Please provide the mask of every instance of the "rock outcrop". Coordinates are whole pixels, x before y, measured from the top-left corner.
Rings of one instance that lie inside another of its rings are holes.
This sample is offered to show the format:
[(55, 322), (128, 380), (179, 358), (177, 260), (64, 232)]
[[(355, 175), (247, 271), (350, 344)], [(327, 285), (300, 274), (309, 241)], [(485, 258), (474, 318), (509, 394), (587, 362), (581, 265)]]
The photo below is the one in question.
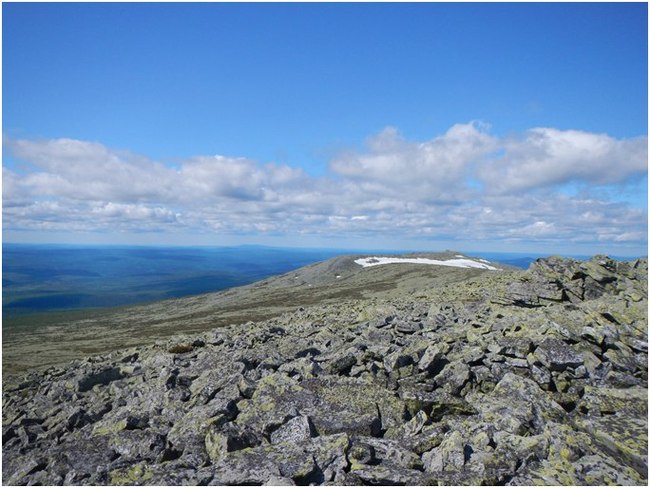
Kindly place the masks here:
[(207, 484), (212, 485), (251, 484), (534, 485), (648, 485), (647, 259), (621, 263), (599, 256), (586, 262), (554, 258), (539, 260), (526, 272), (487, 272), (467, 280), (386, 299), (342, 300), (336, 304), (308, 306), (266, 321), (226, 327), (86, 359), (3, 380), (3, 483), (8, 484)]

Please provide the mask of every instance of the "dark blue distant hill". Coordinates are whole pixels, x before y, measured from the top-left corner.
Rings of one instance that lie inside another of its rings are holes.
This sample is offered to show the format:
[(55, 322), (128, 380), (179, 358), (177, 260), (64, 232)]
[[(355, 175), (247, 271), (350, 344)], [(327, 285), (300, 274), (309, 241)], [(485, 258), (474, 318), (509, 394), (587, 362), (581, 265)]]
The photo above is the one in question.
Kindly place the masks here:
[(345, 253), (341, 250), (284, 249), (259, 246), (225, 247), (139, 247), (117, 246), (60, 246), (3, 244), (3, 317), (7, 318), (16, 314), (70, 309), (115, 306), (172, 298), (221, 290), (246, 284)]

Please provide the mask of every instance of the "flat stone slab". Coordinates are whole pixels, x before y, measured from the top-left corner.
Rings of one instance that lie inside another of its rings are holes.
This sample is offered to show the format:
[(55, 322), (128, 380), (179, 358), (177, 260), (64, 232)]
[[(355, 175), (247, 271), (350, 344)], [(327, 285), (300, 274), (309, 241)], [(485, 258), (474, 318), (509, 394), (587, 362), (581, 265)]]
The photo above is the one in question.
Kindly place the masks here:
[(588, 412), (587, 416), (576, 419), (575, 423), (578, 428), (590, 434), (599, 445), (614, 458), (620, 458), (647, 478), (648, 470), (648, 390), (639, 388), (631, 389), (600, 388), (586, 387), (580, 406)]
[(563, 371), (569, 367), (576, 368), (584, 364), (584, 358), (570, 346), (560, 339), (550, 338), (546, 338), (539, 346), (534, 353), (538, 360), (545, 366), (552, 371)]
[(260, 380), (257, 389), (249, 401), (240, 402), (237, 423), (253, 426), (269, 433), (284, 424), (286, 416), (308, 415), (318, 435), (326, 435), (344, 432), (363, 435), (376, 436), (383, 430), (402, 422), (406, 406), (394, 393), (371, 382), (356, 378), (336, 377), (313, 378), (298, 382), (279, 374), (272, 374)]

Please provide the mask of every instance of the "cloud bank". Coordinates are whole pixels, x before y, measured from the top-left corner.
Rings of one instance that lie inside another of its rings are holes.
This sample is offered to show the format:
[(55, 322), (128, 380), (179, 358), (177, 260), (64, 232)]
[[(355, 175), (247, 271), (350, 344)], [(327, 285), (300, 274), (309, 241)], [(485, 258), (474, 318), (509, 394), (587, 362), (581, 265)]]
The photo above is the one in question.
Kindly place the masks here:
[[(647, 136), (620, 140), (604, 134), (536, 127), (523, 134), (500, 138), (490, 134), (489, 127), (479, 122), (453, 125), (448, 131), (427, 141), (408, 141), (392, 126), (366, 140), (366, 151), (342, 153), (331, 162), (326, 176), (312, 177), (299, 168), (278, 164), (263, 164), (246, 158), (202, 155), (189, 158), (172, 167), (129, 152), (112, 149), (99, 143), (69, 139), (36, 140), (3, 138), (4, 149), (21, 163), (3, 167), (3, 230), (15, 231), (108, 232), (144, 232), (233, 235), (334, 236), (352, 241), (360, 237), (375, 238), (379, 247), (386, 236), (399, 236), (404, 239), (486, 241), (553, 243), (647, 243), (647, 193), (642, 209), (605, 196), (628, 189), (633, 181), (647, 177)], [(608, 188), (610, 192), (597, 192), (598, 188)], [(567, 185), (576, 191), (567, 193)]]

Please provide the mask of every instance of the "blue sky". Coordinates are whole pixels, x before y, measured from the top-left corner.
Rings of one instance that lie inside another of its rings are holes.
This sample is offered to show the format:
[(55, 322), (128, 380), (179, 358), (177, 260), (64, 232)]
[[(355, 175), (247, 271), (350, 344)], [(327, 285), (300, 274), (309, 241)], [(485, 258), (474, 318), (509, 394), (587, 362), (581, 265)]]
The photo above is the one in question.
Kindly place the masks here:
[(3, 4), (3, 241), (204, 244), (252, 243), (355, 247), (381, 243), (381, 247), (574, 253), (647, 254), (647, 4), (573, 4)]

